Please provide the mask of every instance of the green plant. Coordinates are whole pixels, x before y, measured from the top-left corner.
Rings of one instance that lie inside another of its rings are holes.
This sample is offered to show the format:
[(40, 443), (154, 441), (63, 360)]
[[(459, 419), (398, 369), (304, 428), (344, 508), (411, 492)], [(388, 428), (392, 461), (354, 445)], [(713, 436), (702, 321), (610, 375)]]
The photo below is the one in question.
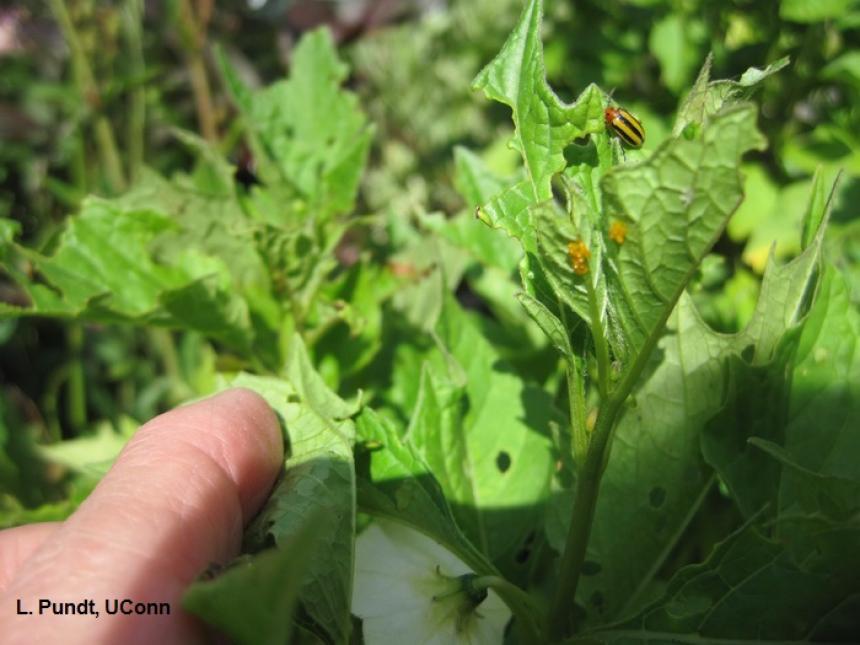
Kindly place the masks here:
[[(265, 396), (284, 423), (290, 446), (284, 476), (246, 535), (242, 564), (190, 587), (185, 606), (241, 642), (349, 642), (362, 618), (368, 643), (409, 638), (498, 643), (510, 615), (509, 641), (591, 643), (849, 641), (856, 636), (860, 487), (856, 467), (860, 320), (847, 279), (825, 251), (843, 240), (825, 237), (834, 193), (823, 171), (812, 178), (795, 257), (783, 265), (772, 256), (742, 300), (750, 309), (718, 334), (698, 311), (724, 321), (738, 300), (723, 292), (725, 261), (711, 252), (727, 226), (742, 240), (756, 225), (732, 217), (744, 199), (744, 155), (765, 148), (751, 91), (786, 66), (785, 60), (730, 80), (712, 80), (709, 57), (664, 135), (648, 133), (643, 151), (626, 150), (605, 129), (606, 92), (592, 83), (566, 104), (548, 84), (541, 37), (543, 2), (529, 0), (503, 48), (474, 80), (474, 88), (511, 109), (516, 163), (500, 151), (475, 105), (459, 104), (486, 150), (455, 149), (451, 182), (467, 207), (451, 218), (425, 210), (422, 200), (392, 188), (422, 170), (441, 178), (445, 164), (396, 166), (397, 145), (371, 162), (373, 179), (359, 191), (374, 132), (354, 95), (340, 87), (347, 73), (326, 30), (307, 34), (293, 53), (289, 79), (251, 91), (223, 52), (219, 67), (238, 114), (237, 125), (257, 162), (257, 183), (243, 188), (218, 146), (182, 130), (174, 134), (195, 159), (193, 170), (168, 177), (140, 169), (134, 186), (115, 198), (88, 197), (57, 240), (38, 251), (15, 241), (17, 223), (0, 219), (2, 266), (27, 295), (28, 306), (2, 305), (5, 317), (38, 316), (74, 320), (76, 325), (133, 325), (152, 329), (178, 399), (230, 385), (249, 386)], [(116, 454), (134, 424), (116, 421), (121, 430), (58, 442), (42, 454), (86, 475), (73, 480), (80, 488), (56, 515), (70, 511), (93, 481), (92, 464)], [(422, 153), (462, 140), (455, 130), (423, 120), (408, 137)], [(15, 463), (4, 458), (14, 434), (0, 426), (0, 478), (15, 482)], [(693, 70), (688, 56), (683, 67), (664, 71), (677, 94)], [(47, 508), (2, 514), (5, 523), (26, 521)], [(381, 126), (390, 139), (404, 111), (393, 109)], [(686, 16), (667, 18), (660, 30), (677, 31)], [(424, 34), (428, 50), (451, 25)], [(449, 185), (431, 199), (453, 204)]]

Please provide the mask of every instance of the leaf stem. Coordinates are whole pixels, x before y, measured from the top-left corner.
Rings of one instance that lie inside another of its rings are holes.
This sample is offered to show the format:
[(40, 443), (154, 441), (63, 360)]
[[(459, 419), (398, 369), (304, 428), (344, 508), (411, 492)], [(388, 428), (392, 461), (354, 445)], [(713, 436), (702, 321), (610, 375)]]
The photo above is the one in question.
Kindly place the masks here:
[(605, 400), (609, 392), (608, 380), (610, 368), (609, 350), (605, 335), (596, 293), (592, 280), (592, 272), (590, 272), (585, 279), (590, 312), (592, 337), (594, 341), (598, 372), (598, 389), (601, 400)]
[(517, 623), (523, 631), (524, 642), (531, 643), (540, 643), (545, 642), (540, 626), (542, 622), (541, 612), (529, 594), (500, 576), (481, 576), (471, 581), (472, 586), (476, 588), (492, 588), (506, 604), (517, 619)]
[(582, 380), (579, 376), (574, 357), (566, 357), (566, 375), (568, 391), (570, 422), (571, 433), (573, 444), (574, 459), (577, 467), (577, 471), (581, 471), (584, 465), (588, 449), (588, 432), (586, 422), (585, 399)]

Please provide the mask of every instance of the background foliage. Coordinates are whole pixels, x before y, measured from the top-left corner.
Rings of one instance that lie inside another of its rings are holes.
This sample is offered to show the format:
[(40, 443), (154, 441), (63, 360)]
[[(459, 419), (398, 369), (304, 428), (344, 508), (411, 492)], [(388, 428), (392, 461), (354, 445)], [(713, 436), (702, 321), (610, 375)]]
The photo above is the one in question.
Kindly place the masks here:
[[(552, 584), (552, 557), (563, 548), (576, 466), (563, 442), (570, 397), (556, 347), (542, 335), (562, 309), (589, 318), (583, 288), (562, 272), (548, 278), (568, 299), (547, 309), (546, 286), (522, 278), (517, 266), (523, 251), (554, 267), (552, 239), (570, 239), (549, 215), (521, 231), (486, 205), (499, 193), (536, 175), (507, 144), (513, 138), (528, 156), (528, 131), (513, 129), (509, 107), (485, 99), (470, 86), (518, 22), (521, 0), (217, 3), (201, 0), (55, 0), (0, 9), (0, 526), (65, 517), (80, 502), (139, 423), (178, 403), (234, 381), (266, 393), (289, 427), (294, 451), (287, 476), (247, 538), (251, 552), (273, 537), (291, 559), (267, 568), (284, 571), (321, 541), (343, 556), (282, 591), (285, 604), (301, 599), (301, 635), (339, 642), (347, 637), (355, 503), (335, 481), (357, 488), (359, 508), (383, 517), (400, 514), (399, 495), (420, 501), (410, 522), (437, 536), (475, 570), (489, 566), (537, 594)], [(640, 162), (671, 135), (675, 117), (710, 52), (713, 78), (734, 78), (787, 56), (791, 65), (757, 85), (758, 117), (736, 130), (728, 118), (711, 133), (716, 156), (732, 131), (742, 138), (743, 201), (695, 273), (619, 425), (577, 599), (585, 622), (602, 641), (636, 642), (650, 632), (697, 632), (728, 639), (748, 635), (736, 612), (759, 589), (819, 587), (837, 560), (850, 572), (858, 563), (844, 559), (856, 531), (858, 433), (860, 258), (860, 107), (860, 6), (855, 2), (659, 0), (547, 2), (541, 29), (547, 83), (567, 102), (594, 83), (643, 120), (648, 137)], [(828, 599), (789, 592), (762, 637), (840, 639), (850, 628), (858, 591), (848, 577), (827, 583)], [(552, 196), (550, 176), (562, 167), (571, 182), (582, 182), (589, 160), (577, 158), (565, 141), (542, 169), (544, 199)], [(622, 213), (635, 199), (637, 174), (609, 178), (606, 202)], [(821, 217), (839, 169), (827, 231), (817, 238), (809, 218)], [(477, 84), (518, 111), (491, 72)], [(201, 592), (191, 603), (217, 615), (217, 597)], [(711, 356), (733, 354), (718, 374), (708, 371)], [(600, 112), (590, 122), (568, 139), (600, 130)], [(569, 336), (578, 357), (587, 343), (582, 330)], [(515, 240), (474, 220), (479, 205), (484, 220), (506, 229)], [(322, 499), (333, 513), (314, 515), (311, 500)], [(300, 478), (320, 483), (320, 491), (295, 488)], [(236, 583), (259, 587), (258, 570)], [(779, 623), (802, 610), (795, 630)], [(681, 390), (710, 396), (665, 397)]]

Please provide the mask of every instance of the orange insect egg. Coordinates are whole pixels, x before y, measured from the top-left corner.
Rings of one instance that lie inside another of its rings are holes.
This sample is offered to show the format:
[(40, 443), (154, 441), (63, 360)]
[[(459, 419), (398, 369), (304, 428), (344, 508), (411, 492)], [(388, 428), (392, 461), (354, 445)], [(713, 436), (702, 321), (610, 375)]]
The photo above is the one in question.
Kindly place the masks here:
[(608, 232), (609, 238), (618, 245), (622, 245), (625, 241), (628, 229), (625, 223), (616, 220), (611, 223)]
[(588, 259), (591, 254), (585, 243), (580, 240), (575, 240), (568, 243), (568, 251), (573, 271), (578, 275), (586, 275), (589, 271)]

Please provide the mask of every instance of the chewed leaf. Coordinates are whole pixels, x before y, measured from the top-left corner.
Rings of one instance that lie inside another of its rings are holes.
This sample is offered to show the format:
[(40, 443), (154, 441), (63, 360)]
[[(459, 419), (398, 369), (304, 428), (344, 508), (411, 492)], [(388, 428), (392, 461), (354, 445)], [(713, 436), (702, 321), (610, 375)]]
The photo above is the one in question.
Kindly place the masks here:
[[(689, 296), (682, 294), (635, 395), (635, 401), (628, 404), (615, 430), (616, 438), (604, 477), (587, 556), (593, 570), (581, 580), (577, 597), (595, 623), (622, 616), (643, 599), (667, 550), (695, 513), (713, 482), (713, 465), (734, 494), (742, 509), (758, 509), (765, 503), (795, 507), (802, 498), (805, 508), (825, 497), (845, 513), (848, 495), (860, 489), (844, 476), (856, 469), (826, 447), (839, 442), (850, 443), (856, 433), (849, 431), (852, 408), (826, 404), (830, 397), (804, 395), (808, 382), (821, 380), (809, 365), (814, 349), (808, 348), (804, 368), (793, 377), (805, 381), (796, 395), (799, 409), (809, 409), (808, 422), (825, 414), (832, 417), (834, 430), (818, 451), (803, 447), (806, 463), (828, 464), (828, 470), (813, 482), (815, 493), (810, 490), (810, 480), (795, 476), (796, 469), (779, 471), (768, 454), (747, 443), (752, 431), (767, 428), (761, 421), (776, 419), (781, 401), (763, 396), (762, 388), (779, 393), (786, 388), (786, 372), (775, 350), (796, 344), (808, 291), (814, 285), (822, 238), (820, 232), (808, 249), (790, 264), (769, 266), (753, 318), (744, 330), (733, 335), (714, 332), (702, 319)], [(838, 371), (840, 386), (832, 388), (833, 396), (846, 400), (854, 387), (847, 376), (856, 360), (851, 354), (857, 335), (856, 316), (837, 316), (826, 309), (842, 310), (844, 294), (813, 312), (834, 326), (822, 336), (841, 348), (837, 359), (822, 361), (822, 369)], [(732, 399), (733, 376), (743, 358), (756, 363), (762, 378), (750, 385), (749, 407), (737, 409), (720, 424), (708, 423)], [(546, 526), (551, 545), (561, 551), (567, 526), (567, 512), (550, 513)], [(569, 508), (570, 492), (558, 496), (552, 506), (560, 511)], [(803, 330), (813, 342), (821, 331), (812, 319)], [(795, 438), (797, 447), (810, 445), (809, 436)]]
[[(780, 511), (780, 491), (785, 475), (778, 462), (747, 440), (754, 436), (778, 445), (788, 445), (785, 412), (797, 396), (805, 398), (803, 391), (793, 392), (790, 376), (799, 338), (804, 333), (811, 293), (815, 287), (820, 266), (820, 252), (823, 228), (809, 247), (790, 263), (780, 266), (773, 261), (769, 263), (754, 314), (744, 331), (733, 336), (721, 336), (723, 343), (732, 350), (725, 363), (726, 403), (717, 416), (710, 420), (701, 437), (702, 453), (727, 485), (742, 513), (749, 518), (766, 508), (769, 515)], [(818, 428), (807, 421), (802, 427), (796, 440), (801, 446), (811, 441), (810, 433), (818, 434)], [(843, 322), (834, 317), (832, 322), (840, 327)], [(817, 307), (827, 307), (826, 300)], [(802, 370), (797, 377), (806, 376)]]
[[(73, 317), (100, 322), (143, 322), (199, 331), (236, 349), (249, 349), (253, 338), (247, 302), (229, 288), (224, 279), (228, 272), (227, 266), (218, 258), (204, 255), (194, 248), (179, 250), (167, 261), (155, 257), (152, 248), (157, 238), (177, 234), (179, 226), (172, 218), (155, 207), (149, 209), (130, 207), (122, 200), (87, 198), (77, 215), (70, 219), (55, 251), (48, 256), (6, 241), (4, 253), (9, 259), (6, 268), (31, 299), (30, 306), (3, 306), (2, 313), (8, 316), (37, 316)], [(36, 271), (32, 277), (16, 267), (28, 264)]]
[(739, 80), (739, 84), (745, 87), (749, 87), (758, 83), (770, 76), (778, 72), (787, 66), (790, 62), (789, 56), (785, 56), (774, 62), (762, 69), (751, 67), (744, 72)]
[(354, 423), (343, 415), (350, 413), (350, 406), (328, 390), (307, 362), (307, 356), (299, 340), (294, 338), (290, 352), (292, 365), (288, 369), (288, 376), (293, 383), (281, 379), (241, 374), (230, 385), (250, 387), (265, 397), (286, 426), (289, 448), (285, 474), (249, 530), (249, 541), (265, 544), (269, 535), (279, 545), (289, 542), (299, 533), (309, 517), (319, 514), (314, 538), (319, 547), (302, 584), (300, 600), (307, 613), (324, 628), (335, 643), (347, 640), (350, 631), (349, 612), (349, 597), (352, 581), (354, 528), (355, 524), (355, 475), (353, 463)]
[[(542, 389), (528, 385), (514, 375), (500, 358), (494, 345), (482, 334), (479, 326), (448, 295), (435, 332), (442, 351), (430, 362), (437, 387), (425, 380), (425, 405), (415, 411), (414, 424), (434, 422), (439, 436), (434, 438), (429, 431), (412, 432), (409, 438), (428, 463), (446, 477), (443, 487), (468, 538), (497, 564), (503, 573), (523, 567), (516, 564), (516, 556), (548, 493), (552, 457), (548, 437), (548, 424), (553, 411), (552, 401)], [(464, 376), (465, 386), (462, 393), (449, 389)]]
[(607, 275), (610, 302), (624, 341), (624, 347), (614, 347), (621, 356), (639, 350), (659, 334), (668, 316), (702, 259), (714, 243), (743, 197), (738, 165), (741, 157), (747, 150), (764, 147), (764, 140), (755, 125), (756, 112), (752, 105), (740, 104), (725, 109), (708, 122), (698, 138), (675, 138), (657, 150), (649, 160), (641, 164), (615, 168), (602, 181), (606, 217), (626, 224), (625, 243), (618, 247)]
[(536, 252), (536, 241), (530, 208), (535, 204), (533, 188), (529, 180), (524, 180), (505, 189), (493, 197), (477, 210), (477, 216), (482, 222), (494, 228), (499, 228), (513, 238), (519, 240), (526, 252)]
[(293, 55), (291, 77), (254, 93), (244, 87), (223, 56), (221, 62), (223, 73), (256, 145), (255, 156), (273, 172), (263, 180), (281, 182), (305, 200), (310, 208), (328, 216), (352, 211), (372, 136), (372, 128), (359, 108), (356, 96), (340, 88), (347, 75), (347, 67), (338, 59), (330, 33), (323, 28), (304, 35)]
[(512, 107), (516, 130), (513, 144), (523, 156), (534, 202), (551, 198), (550, 181), (553, 175), (565, 169), (564, 148), (577, 138), (603, 130), (603, 97), (596, 85), (589, 85), (572, 104), (564, 104), (546, 82), (540, 30), (543, 7), (542, 0), (530, 0), (526, 5), (515, 28), (499, 53), (478, 75), (473, 84), (474, 89), (483, 89), (487, 97)]
[(377, 516), (396, 520), (416, 528), (453, 552), (476, 572), (487, 574), (495, 571), (492, 566), (465, 537), (457, 525), (440, 483), (411, 442), (405, 441), (394, 427), (370, 409), (365, 409), (357, 419), (357, 439), (365, 444), (356, 463), (358, 503), (361, 510)]
[(857, 524), (835, 527), (822, 531), (818, 548), (801, 558), (782, 542), (767, 539), (751, 526), (745, 526), (717, 546), (704, 563), (683, 568), (670, 581), (662, 598), (631, 619), (605, 630), (597, 629), (589, 635), (598, 643), (704, 642), (743, 642), (755, 633), (755, 643), (812, 642), (853, 642), (857, 633), (857, 608), (856, 581), (860, 573), (860, 560), (855, 546), (860, 536)]
[(316, 512), (303, 521), (294, 535), (278, 547), (263, 552), (245, 561), (237, 562), (213, 580), (201, 580), (189, 587), (182, 600), (186, 609), (223, 630), (234, 642), (242, 644), (269, 643), (286, 643), (293, 627), (293, 615), (305, 574), (314, 562), (321, 543), (315, 538), (322, 523), (321, 512)]
[(762, 69), (751, 67), (737, 80), (725, 79), (710, 81), (712, 58), (709, 54), (693, 87), (686, 97), (678, 112), (673, 130), (673, 135), (678, 136), (691, 124), (702, 124), (709, 118), (714, 115), (727, 103), (747, 96), (754, 86), (786, 67), (789, 63), (789, 57), (784, 57)]

